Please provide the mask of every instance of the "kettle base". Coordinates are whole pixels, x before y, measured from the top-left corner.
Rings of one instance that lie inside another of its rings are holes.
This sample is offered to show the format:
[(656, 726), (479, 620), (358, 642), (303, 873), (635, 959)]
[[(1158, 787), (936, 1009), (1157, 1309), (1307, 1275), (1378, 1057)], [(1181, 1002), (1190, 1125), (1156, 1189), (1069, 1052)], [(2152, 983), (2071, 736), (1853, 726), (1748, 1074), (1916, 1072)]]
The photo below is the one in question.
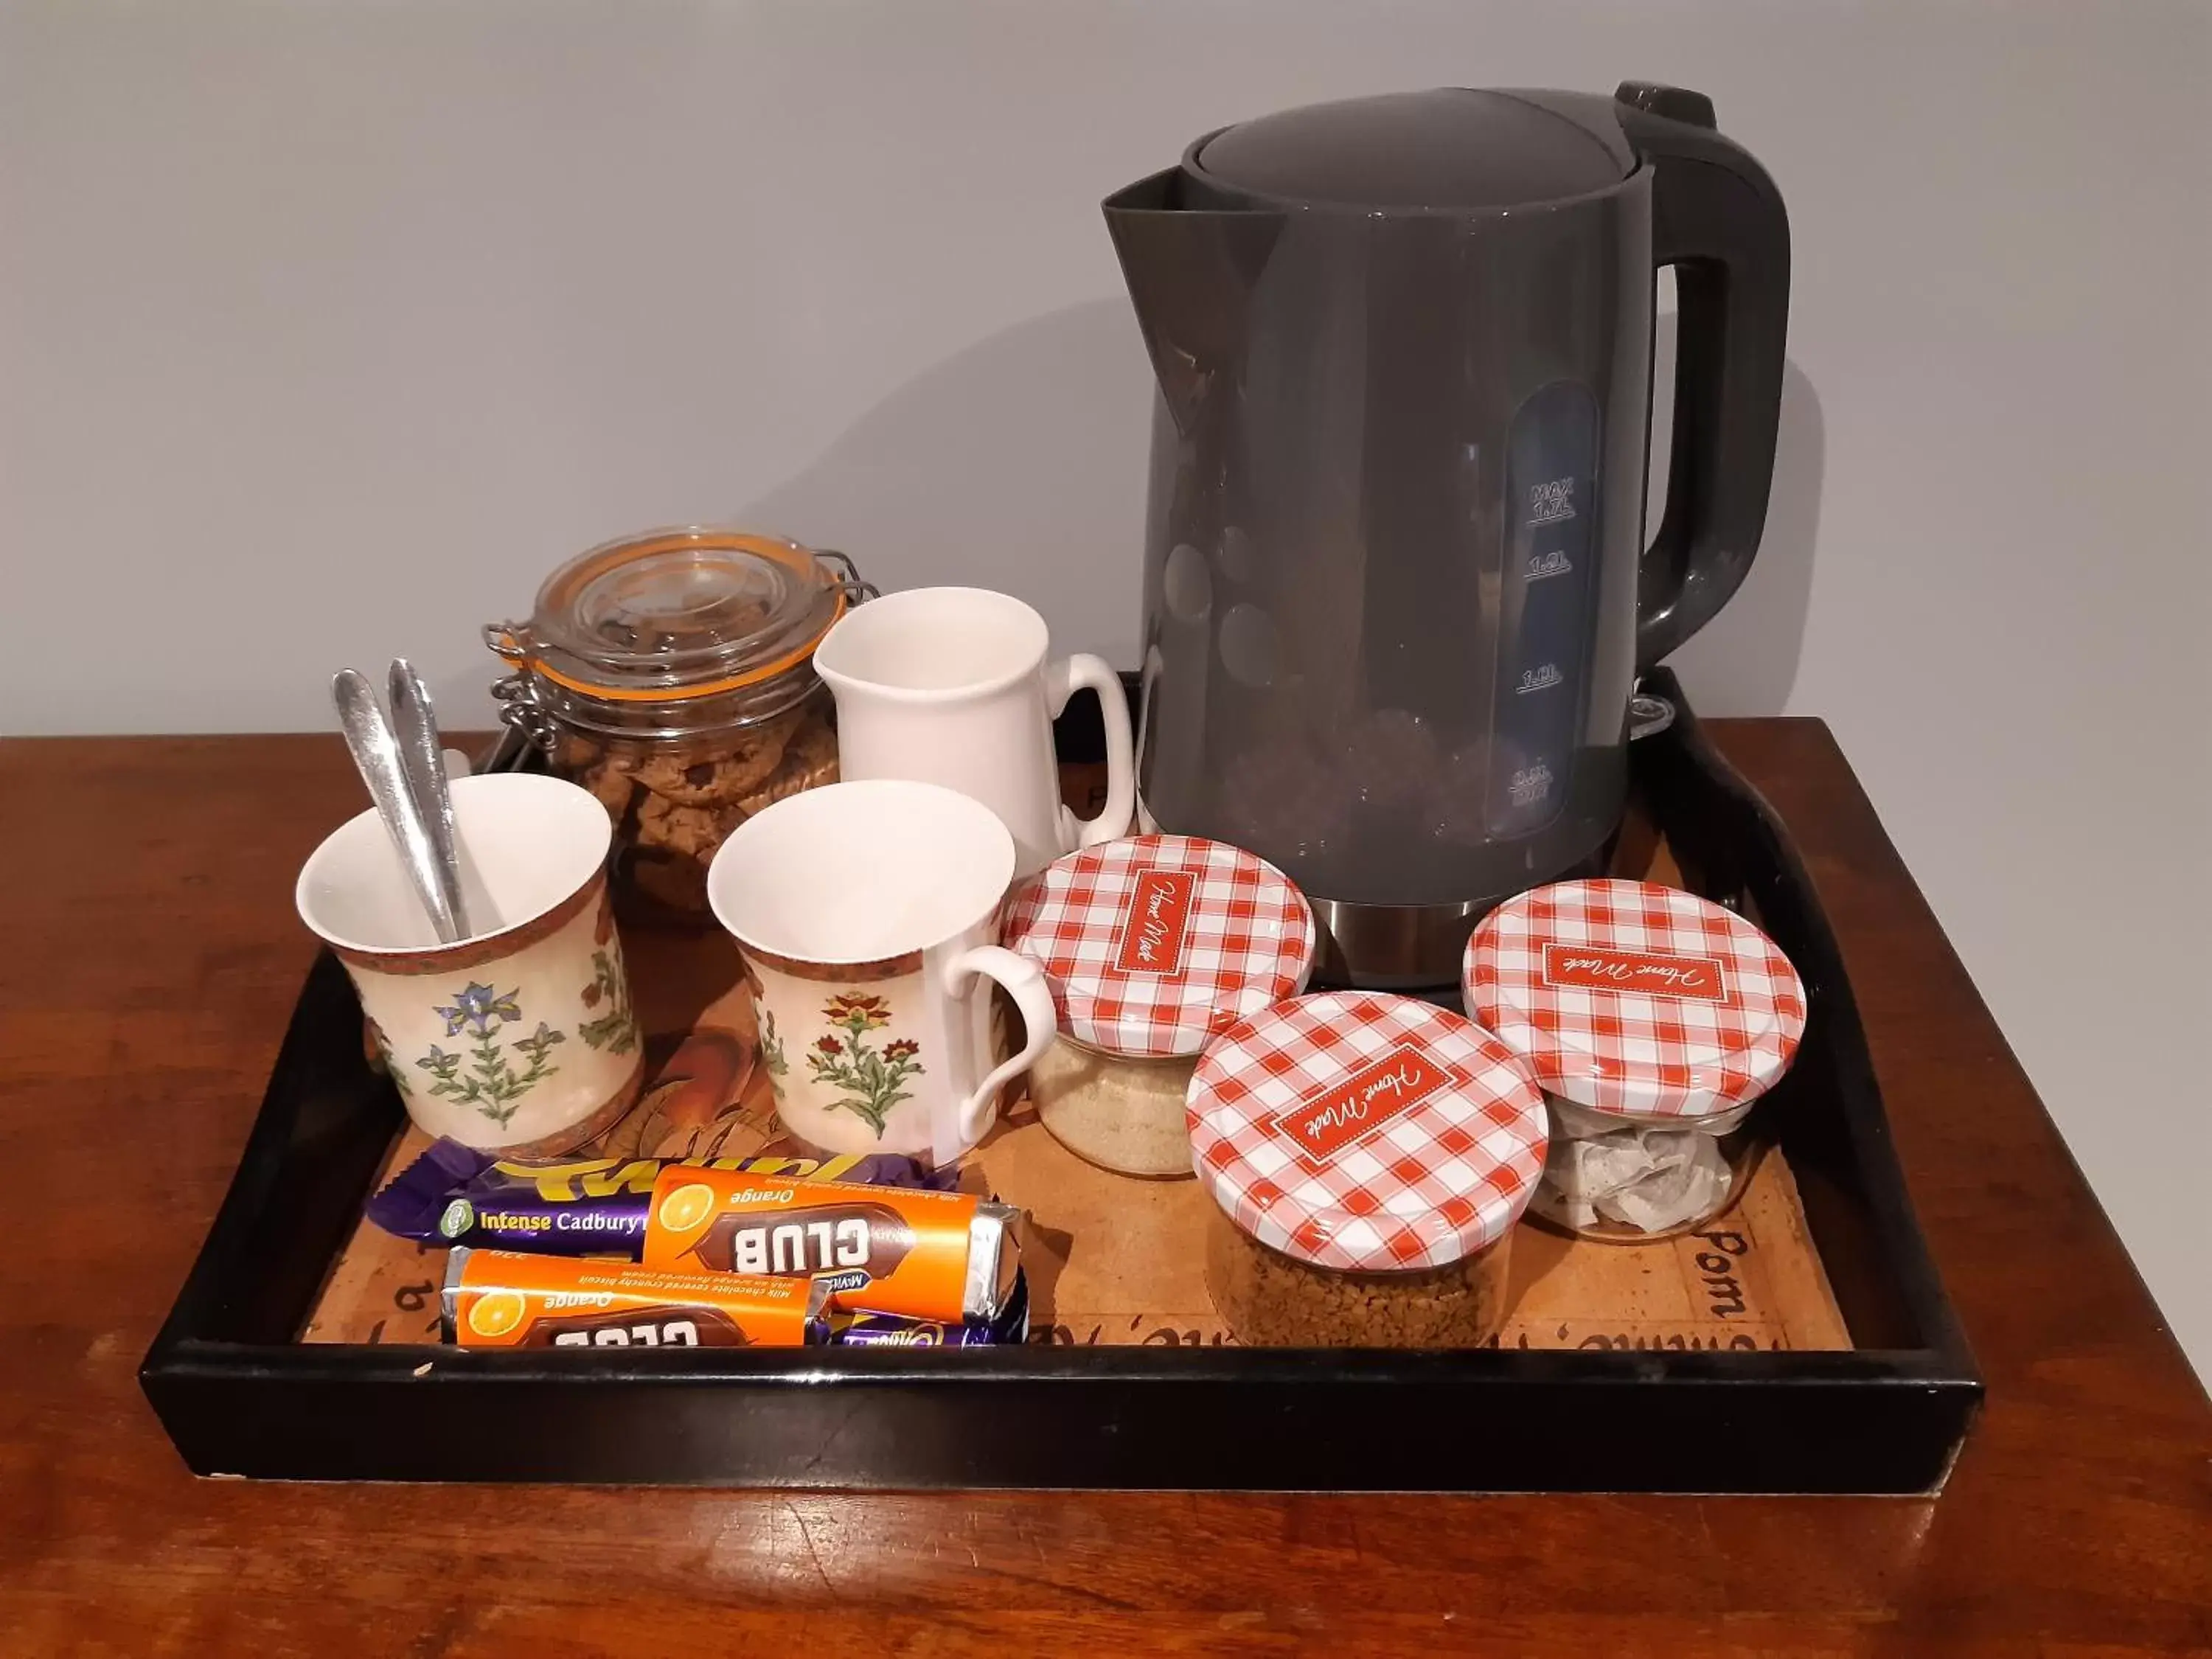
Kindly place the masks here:
[[(1417, 991), (1459, 986), (1466, 942), (1483, 918), (1493, 908), (1540, 881), (1475, 899), (1416, 905), (1379, 904), (1308, 897), (1318, 932), (1318, 949), (1310, 982), (1315, 988), (1350, 988), (1395, 991)], [(1582, 880), (1604, 874), (1609, 860), (1602, 848), (1574, 866), (1545, 878), (1546, 881)]]

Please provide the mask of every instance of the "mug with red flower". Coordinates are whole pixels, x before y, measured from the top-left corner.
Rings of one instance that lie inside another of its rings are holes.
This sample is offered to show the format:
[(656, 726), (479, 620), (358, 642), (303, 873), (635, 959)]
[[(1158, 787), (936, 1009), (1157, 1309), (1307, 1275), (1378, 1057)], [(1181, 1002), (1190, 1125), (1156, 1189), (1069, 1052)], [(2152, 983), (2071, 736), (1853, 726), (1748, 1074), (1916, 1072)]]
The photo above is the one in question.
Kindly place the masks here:
[[(997, 815), (964, 795), (938, 786), (897, 780), (827, 785), (776, 802), (738, 827), (718, 852), (708, 873), (708, 902), (746, 957), (763, 1056), (785, 1128), (796, 1138), (832, 1153), (896, 1152), (949, 1164), (979, 1141), (994, 1120), (1000, 1091), (1051, 1044), (1056, 1024), (1050, 990), (1040, 969), (996, 944), (998, 912), (1015, 871), (1015, 844)], [(1021, 1051), (1000, 1061), (994, 1043), (991, 986), (1007, 991), (1024, 1026)]]

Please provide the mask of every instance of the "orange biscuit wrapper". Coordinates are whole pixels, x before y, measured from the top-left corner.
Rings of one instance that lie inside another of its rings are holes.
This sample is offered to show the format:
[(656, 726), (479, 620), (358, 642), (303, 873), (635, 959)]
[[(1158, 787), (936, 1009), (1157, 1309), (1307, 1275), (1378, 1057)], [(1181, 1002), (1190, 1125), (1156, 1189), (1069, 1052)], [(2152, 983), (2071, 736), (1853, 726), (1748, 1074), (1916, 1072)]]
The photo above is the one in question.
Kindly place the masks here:
[(849, 1183), (787, 1180), (742, 1172), (671, 1166), (656, 1181), (646, 1227), (643, 1258), (646, 1267), (673, 1271), (732, 1273), (825, 1285), (841, 1305), (929, 1320), (995, 1319), (1011, 1299), (1018, 1271), (1018, 1210), (969, 1194)]
[(465, 1249), (450, 1251), (441, 1306), (446, 1339), (461, 1347), (573, 1348), (794, 1346), (827, 1340), (826, 1289), (801, 1279), (658, 1271), (626, 1262)]

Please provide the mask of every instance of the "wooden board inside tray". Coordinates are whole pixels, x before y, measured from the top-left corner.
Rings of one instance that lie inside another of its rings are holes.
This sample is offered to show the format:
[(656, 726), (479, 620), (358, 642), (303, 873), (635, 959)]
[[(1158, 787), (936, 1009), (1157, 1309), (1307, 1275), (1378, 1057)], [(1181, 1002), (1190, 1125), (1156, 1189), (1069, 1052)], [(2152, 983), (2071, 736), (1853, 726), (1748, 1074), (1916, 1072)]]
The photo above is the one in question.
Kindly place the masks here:
[[(1692, 1235), (1634, 1246), (1577, 1241), (1525, 1221), (1512, 1241), (1513, 1306), (1500, 1342), (1514, 1347), (1836, 1350), (1851, 1346), (1808, 1231), (1789, 1167), (1777, 1152), (1763, 1158), (1736, 1205), (1710, 1228)], [(1214, 1344), (1233, 1340), (1213, 1310), (1203, 1282), (1200, 1237), (1207, 1200), (1194, 1181), (1142, 1182), (1098, 1170), (1061, 1148), (1020, 1102), (969, 1160), (962, 1184), (993, 1191), (1030, 1212), (1026, 1255), (1033, 1296), (1032, 1341), (1081, 1344)], [(637, 1107), (587, 1157), (738, 1157), (794, 1148), (780, 1139), (734, 948), (726, 939), (631, 931), (625, 934), (635, 1004), (648, 1036), (648, 1082)], [(340, 1255), (301, 1336), (307, 1342), (420, 1344), (437, 1341), (437, 1292), (445, 1253), (398, 1240), (362, 1222)], [(386, 1175), (418, 1154), (428, 1142), (411, 1128), (395, 1144)], [(1638, 863), (1656, 880), (1672, 877), (1663, 851), (1645, 845)]]

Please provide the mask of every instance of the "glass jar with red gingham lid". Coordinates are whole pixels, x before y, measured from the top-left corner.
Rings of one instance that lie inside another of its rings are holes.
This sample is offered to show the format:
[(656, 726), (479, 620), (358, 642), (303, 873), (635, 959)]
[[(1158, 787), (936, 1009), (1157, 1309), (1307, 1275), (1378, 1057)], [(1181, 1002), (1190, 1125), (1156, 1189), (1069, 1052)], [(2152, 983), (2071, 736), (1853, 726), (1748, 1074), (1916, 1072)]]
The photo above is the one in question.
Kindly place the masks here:
[(1243, 1342), (1255, 1346), (1425, 1347), (1477, 1346), (1496, 1335), (1505, 1315), (1510, 1235), (1541, 1176), (1547, 1144), (1542, 1097), (1523, 1067), (1498, 1038), (1457, 1014), (1417, 1000), (1354, 990), (1300, 997), (1234, 1025), (1208, 1047), (1191, 1080), (1187, 1117), (1198, 1178), (1213, 1200), (1206, 1267), (1217, 1310)]
[(1185, 1092), (1201, 1050), (1218, 1031), (1302, 990), (1314, 959), (1316, 932), (1304, 898), (1284, 874), (1253, 854), (1224, 843), (1178, 836), (1149, 835), (1112, 841), (1056, 860), (1020, 893), (1009, 912), (1004, 942), (1043, 969), (1060, 1012), (1060, 1037), (1030, 1070), (1029, 1094), (1048, 1130), (1081, 1158), (1119, 1173), (1152, 1177), (1190, 1176), (1193, 1168), (1184, 1117)]
[(1493, 910), (1471, 938), (1464, 958), (1463, 988), (1469, 1017), (1495, 1030), (1525, 1063), (1544, 1091), (1551, 1115), (1551, 1152), (1534, 1212), (1584, 1237), (1636, 1242), (1687, 1231), (1714, 1219), (1741, 1194), (1760, 1142), (1746, 1124), (1754, 1105), (1794, 1060), (1808, 1012), (1801, 979), (1780, 950), (1746, 919), (1694, 895), (1647, 882), (1599, 880), (1556, 884), (1522, 895)]

